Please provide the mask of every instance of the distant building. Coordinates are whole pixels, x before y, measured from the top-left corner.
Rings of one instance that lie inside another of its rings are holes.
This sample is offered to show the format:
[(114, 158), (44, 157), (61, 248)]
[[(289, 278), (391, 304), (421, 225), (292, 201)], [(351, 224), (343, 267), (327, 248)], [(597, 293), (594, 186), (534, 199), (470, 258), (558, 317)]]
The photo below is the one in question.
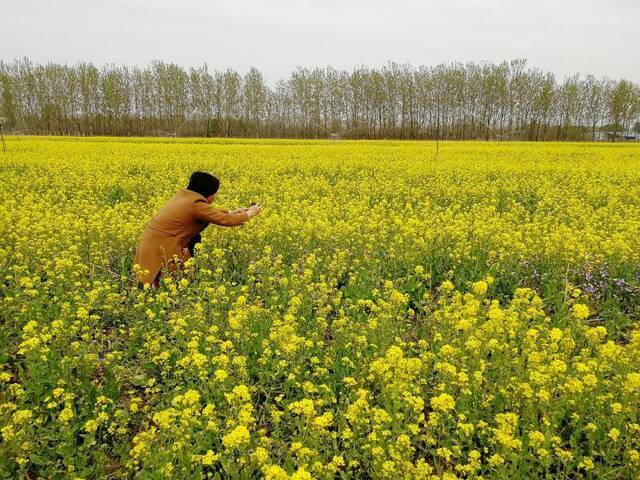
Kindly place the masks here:
[(640, 141), (640, 133), (632, 132), (625, 132), (623, 136), (624, 141), (625, 140), (636, 141)]
[(594, 140), (599, 141), (640, 141), (640, 133), (633, 132), (629, 131), (625, 132), (619, 131), (596, 131), (595, 133)]

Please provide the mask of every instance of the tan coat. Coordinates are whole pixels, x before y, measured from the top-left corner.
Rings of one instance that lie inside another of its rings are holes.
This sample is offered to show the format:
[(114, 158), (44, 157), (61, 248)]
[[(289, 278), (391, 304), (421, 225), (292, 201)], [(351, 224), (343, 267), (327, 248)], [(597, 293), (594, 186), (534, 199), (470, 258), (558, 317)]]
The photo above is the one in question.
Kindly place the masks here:
[(157, 212), (146, 226), (136, 250), (134, 263), (140, 266), (138, 277), (139, 282), (152, 284), (162, 267), (166, 266), (169, 271), (175, 270), (174, 254), (181, 262), (191, 258), (187, 247), (190, 240), (197, 234), (201, 232), (211, 223), (224, 226), (239, 226), (249, 219), (246, 212), (232, 213), (212, 207), (201, 194), (183, 188), (161, 209)]

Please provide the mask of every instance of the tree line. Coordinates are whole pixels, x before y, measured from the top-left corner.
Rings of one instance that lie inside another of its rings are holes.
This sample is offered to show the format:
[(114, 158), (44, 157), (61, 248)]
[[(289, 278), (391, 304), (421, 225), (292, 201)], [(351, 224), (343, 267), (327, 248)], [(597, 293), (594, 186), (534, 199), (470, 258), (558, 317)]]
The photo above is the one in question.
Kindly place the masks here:
[(524, 58), (502, 63), (455, 63), (416, 67), (392, 62), (381, 68), (358, 67), (350, 71), (331, 68), (298, 68), (286, 78), (268, 86), (260, 71), (253, 67), (243, 75), (232, 69), (211, 71), (206, 65), (196, 68), (184, 68), (176, 64), (157, 61), (146, 67), (107, 65), (100, 68), (91, 63), (65, 64), (38, 64), (25, 58), (8, 62), (0, 61), (0, 113), (9, 129), (17, 133), (60, 135), (187, 136), (301, 138), (408, 139), (437, 139), (590, 140), (606, 138), (606, 132), (640, 132), (640, 85), (630, 81), (575, 75), (559, 80), (552, 73), (528, 66)]

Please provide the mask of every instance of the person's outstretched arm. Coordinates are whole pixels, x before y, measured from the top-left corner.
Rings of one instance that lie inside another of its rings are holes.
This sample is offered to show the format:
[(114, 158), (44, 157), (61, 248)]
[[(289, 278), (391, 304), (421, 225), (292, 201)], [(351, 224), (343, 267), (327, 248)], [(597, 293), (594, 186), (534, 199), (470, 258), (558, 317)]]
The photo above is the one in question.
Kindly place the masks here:
[(234, 212), (228, 212), (215, 208), (205, 201), (204, 200), (195, 202), (193, 208), (194, 217), (199, 220), (217, 225), (230, 227), (242, 225), (244, 223), (250, 218), (261, 211), (261, 207), (258, 205), (253, 206), (244, 211)]

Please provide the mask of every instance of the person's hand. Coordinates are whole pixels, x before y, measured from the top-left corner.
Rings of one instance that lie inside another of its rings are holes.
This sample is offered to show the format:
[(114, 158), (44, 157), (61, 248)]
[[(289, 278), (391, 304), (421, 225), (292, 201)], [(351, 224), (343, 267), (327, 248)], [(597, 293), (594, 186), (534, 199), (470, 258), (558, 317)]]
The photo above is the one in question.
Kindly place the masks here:
[(240, 213), (245, 212), (249, 209), (246, 207), (242, 207), (244, 208), (239, 208), (232, 211), (229, 213)]
[(256, 215), (262, 211), (262, 206), (259, 204), (255, 204), (246, 209), (246, 212), (249, 218), (251, 218)]

